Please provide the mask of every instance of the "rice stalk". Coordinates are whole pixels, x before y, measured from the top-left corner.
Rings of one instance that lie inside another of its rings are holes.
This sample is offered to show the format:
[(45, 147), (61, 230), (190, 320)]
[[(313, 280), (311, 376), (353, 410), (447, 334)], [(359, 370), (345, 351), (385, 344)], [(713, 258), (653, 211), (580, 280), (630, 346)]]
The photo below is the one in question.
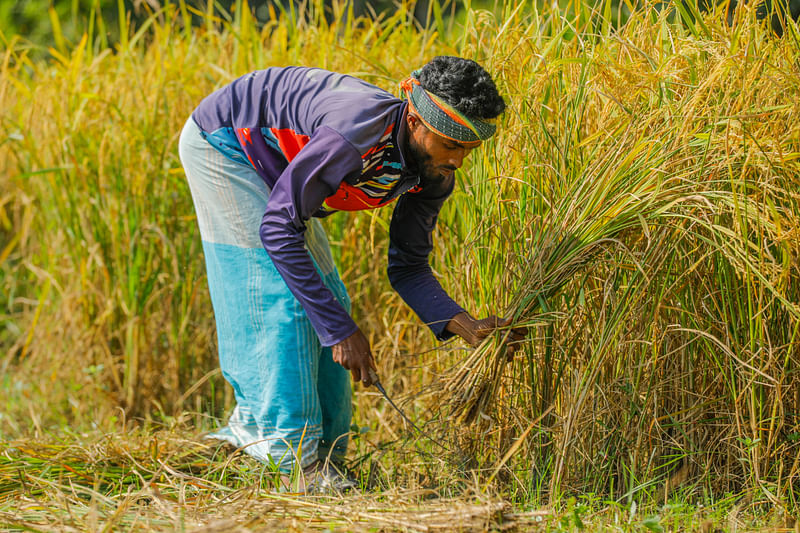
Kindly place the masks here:
[[(600, 251), (609, 246), (616, 246), (621, 233), (632, 228), (641, 228), (645, 231), (660, 217), (666, 217), (668, 209), (679, 203), (686, 192), (681, 178), (695, 169), (682, 169), (670, 175), (662, 170), (676, 152), (669, 153), (657, 142), (643, 139), (632, 146), (614, 143), (605, 152), (595, 154), (586, 168), (577, 169), (572, 180), (565, 183), (565, 191), (552, 191), (544, 201), (549, 207), (541, 218), (530, 221), (523, 234), (529, 254), (517, 259), (519, 286), (505, 314), (514, 318), (515, 324), (530, 327), (543, 325), (554, 317), (540, 311), (541, 307), (580, 272), (589, 266)], [(507, 361), (501, 332), (489, 337), (466, 358), (461, 367), (443, 382), (443, 391), (454, 413), (464, 416), (464, 422), (471, 422), (490, 405)]]
[[(517, 38), (513, 47), (497, 43), (494, 60), (512, 104), (501, 137), (472, 168), (477, 177), (463, 183), (468, 199), (446, 223), (468, 243), (459, 274), (472, 281), (463, 294), (483, 314), (502, 309), (520, 326), (530, 326), (530, 342), (512, 364), (506, 361), (500, 332), (453, 365), (451, 356), (434, 386), (446, 418), (478, 423), (451, 433), (484, 462), (491, 464), (513, 447), (518, 451), (504, 464), (494, 482), (521, 487), (523, 479), (551, 498), (570, 490), (610, 493), (629, 498), (656, 493), (659, 482), (682, 468), (697, 477), (693, 491), (738, 490), (769, 478), (774, 484), (762, 497), (775, 501), (774, 493), (790, 497), (798, 478), (789, 449), (780, 447), (781, 435), (798, 432), (797, 397), (783, 393), (787, 384), (796, 382), (798, 305), (797, 292), (786, 283), (797, 278), (797, 188), (800, 178), (795, 154), (800, 146), (795, 98), (800, 86), (791, 43), (765, 39), (758, 29), (729, 28), (708, 16), (704, 21), (713, 38), (699, 39), (661, 13), (643, 10), (607, 40), (597, 39), (593, 30), (563, 19), (518, 18), (505, 28)], [(477, 42), (495, 28), (490, 21), (475, 30)], [(471, 218), (463, 212), (478, 204), (481, 216)], [(531, 431), (528, 424), (550, 409), (550, 413)]]

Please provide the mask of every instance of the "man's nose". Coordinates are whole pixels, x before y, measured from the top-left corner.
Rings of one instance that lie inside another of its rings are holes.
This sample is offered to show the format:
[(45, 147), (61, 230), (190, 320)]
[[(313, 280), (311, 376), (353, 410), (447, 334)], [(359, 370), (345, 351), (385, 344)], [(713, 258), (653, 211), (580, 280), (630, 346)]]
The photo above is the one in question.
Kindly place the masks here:
[(463, 161), (471, 150), (472, 149), (463, 147), (453, 151), (450, 155), (449, 162), (450, 165), (457, 169), (461, 167), (463, 163)]

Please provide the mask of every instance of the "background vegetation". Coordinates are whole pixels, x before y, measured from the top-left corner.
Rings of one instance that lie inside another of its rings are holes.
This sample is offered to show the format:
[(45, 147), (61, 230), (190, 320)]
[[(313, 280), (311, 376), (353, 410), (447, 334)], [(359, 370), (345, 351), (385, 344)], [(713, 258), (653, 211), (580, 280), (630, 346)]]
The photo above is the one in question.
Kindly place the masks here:
[[(489, 342), (474, 353), (456, 342), (439, 348), (385, 281), (387, 212), (338, 215), (326, 221), (359, 323), (371, 338), (385, 383), (412, 415), (457, 453), (442, 453), (424, 439), (415, 438), (374, 391), (357, 390), (353, 460), (369, 486), (423, 488), (448, 497), (491, 493), (521, 512), (535, 505), (553, 505), (577, 528), (588, 509), (611, 508), (611, 519), (657, 530), (679, 504), (711, 504), (739, 511), (768, 512), (771, 520), (796, 512), (800, 472), (799, 291), (800, 213), (800, 48), (796, 23), (779, 40), (755, 17), (755, 6), (739, 10), (731, 26), (723, 8), (702, 16), (695, 6), (631, 6), (625, 24), (610, 1), (593, 7), (576, 1), (562, 10), (534, 4), (500, 4), (493, 12), (461, 6), (462, 19), (444, 18), (445, 6), (431, 4), (432, 26), (421, 29), (405, 4), (392, 14), (352, 21), (338, 6), (327, 17), (320, 2), (258, 22), (245, 9), (192, 26), (192, 7), (181, 2), (157, 11), (139, 26), (124, 26), (116, 45), (95, 29), (53, 47), (45, 61), (20, 36), (8, 38), (0, 65), (0, 342), (2, 350), (0, 437), (6, 444), (0, 466), (0, 504), (12, 524), (37, 524), (43, 508), (71, 525), (131, 525), (131, 510), (152, 517), (152, 501), (171, 503), (152, 527), (172, 527), (188, 513), (272, 481), (248, 460), (190, 451), (201, 431), (214, 428), (232, 405), (232, 395), (217, 371), (214, 330), (196, 221), (175, 146), (181, 126), (203, 96), (242, 73), (270, 65), (305, 64), (351, 73), (394, 92), (397, 80), (438, 53), (475, 58), (494, 73), (509, 105), (499, 136), (472, 157), (440, 219), (433, 265), (450, 292), (477, 315), (502, 310), (530, 327), (531, 339), (520, 357), (506, 363)], [(482, 524), (500, 524), (509, 508), (481, 500)], [(660, 517), (633, 522), (638, 504), (660, 505)], [(9, 514), (24, 502), (39, 502), (26, 514)]]

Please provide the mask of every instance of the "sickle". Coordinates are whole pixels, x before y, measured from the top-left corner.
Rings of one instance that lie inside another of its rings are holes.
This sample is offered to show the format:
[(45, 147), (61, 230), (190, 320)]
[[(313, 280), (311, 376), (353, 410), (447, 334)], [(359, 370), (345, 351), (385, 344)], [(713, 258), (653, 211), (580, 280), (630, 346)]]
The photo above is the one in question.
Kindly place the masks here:
[(418, 433), (446, 451), (451, 451), (449, 448), (416, 425), (391, 399), (386, 392), (379, 379), (377, 373), (373, 370), (369, 368), (369, 377), (373, 384), (381, 393), (386, 401), (401, 415), (403, 419), (415, 429)]

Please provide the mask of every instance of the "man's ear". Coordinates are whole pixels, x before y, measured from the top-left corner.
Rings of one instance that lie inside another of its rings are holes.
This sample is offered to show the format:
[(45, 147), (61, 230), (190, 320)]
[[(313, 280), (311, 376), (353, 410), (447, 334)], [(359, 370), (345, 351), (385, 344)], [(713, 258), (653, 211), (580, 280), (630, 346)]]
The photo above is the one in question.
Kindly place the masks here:
[(418, 127), (421, 123), (420, 119), (416, 115), (412, 113), (408, 113), (406, 117), (408, 127), (410, 132), (414, 132)]

